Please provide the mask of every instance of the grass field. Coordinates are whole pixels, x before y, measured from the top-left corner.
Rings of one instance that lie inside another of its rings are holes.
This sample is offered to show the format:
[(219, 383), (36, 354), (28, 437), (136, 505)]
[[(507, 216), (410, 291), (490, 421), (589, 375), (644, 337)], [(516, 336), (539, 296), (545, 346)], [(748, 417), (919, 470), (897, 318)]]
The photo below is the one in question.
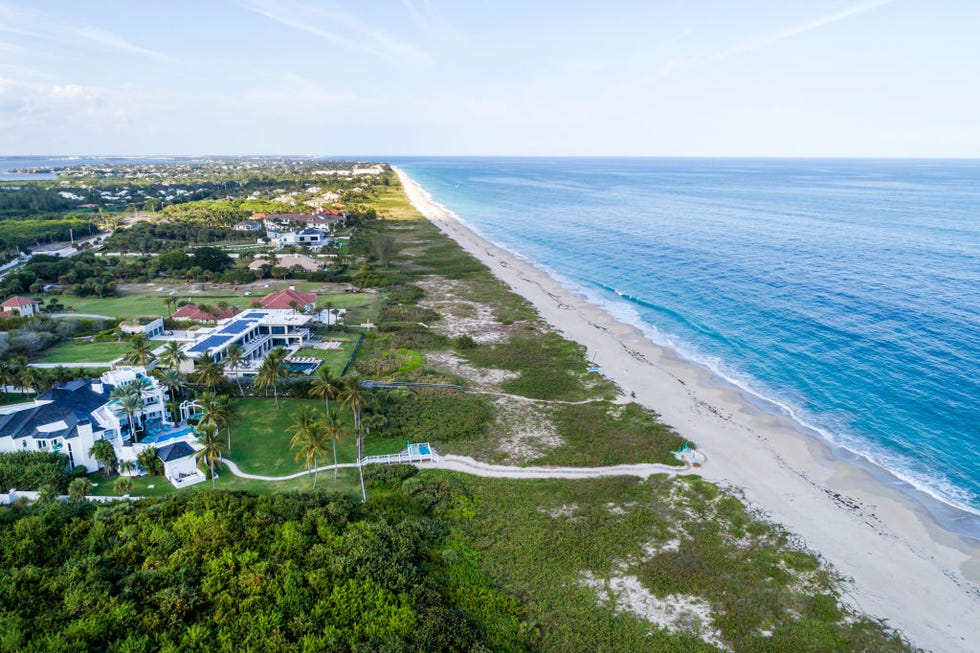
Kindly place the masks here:
[[(155, 316), (166, 317), (168, 308), (165, 303), (166, 293), (156, 291), (157, 285), (143, 293), (126, 294), (116, 297), (99, 298), (91, 297), (85, 298), (66, 296), (61, 300), (65, 305), (78, 313), (96, 314), (122, 318), (145, 316)], [(262, 295), (245, 296), (241, 294), (217, 293), (207, 293), (175, 295), (178, 300), (189, 300), (195, 303), (204, 303), (212, 306), (223, 300), (242, 309), (249, 308), (251, 301), (258, 299)], [(332, 302), (333, 308), (348, 308), (369, 305), (375, 300), (375, 295), (367, 293), (331, 293), (318, 296), (318, 306), (325, 309), (327, 302)], [(321, 287), (324, 285), (307, 282), (314, 287)]]
[[(297, 413), (303, 405), (310, 405), (323, 414), (324, 402), (320, 400), (290, 399), (280, 399), (281, 408), (277, 410), (273, 399), (257, 398), (246, 398), (235, 401), (242, 419), (232, 427), (232, 449), (230, 457), (243, 472), (274, 476), (288, 475), (305, 469), (304, 463), (295, 461), (295, 451), (290, 449), (290, 428), (295, 421)], [(365, 439), (365, 455), (395, 453), (403, 448), (403, 440), (371, 436)], [(356, 446), (352, 435), (338, 443), (338, 462), (354, 462), (356, 458)], [(333, 461), (331, 453), (321, 464), (328, 464)]]
[(127, 353), (131, 348), (131, 344), (125, 340), (121, 342), (62, 342), (43, 352), (44, 356), (36, 362), (47, 363), (63, 363), (69, 366), (73, 363), (90, 362), (109, 362)]
[(320, 359), (328, 366), (333, 374), (339, 376), (343, 370), (353, 351), (356, 344), (356, 339), (344, 341), (339, 349), (332, 350), (305, 348), (298, 351), (294, 356), (301, 357), (307, 357)]
[[(305, 476), (287, 481), (274, 482), (245, 479), (234, 476), (229, 470), (219, 471), (216, 485), (217, 489), (231, 491), (244, 491), (262, 494), (269, 494), (279, 492), (308, 491), (312, 488), (313, 480), (312, 476)], [(317, 481), (316, 491), (338, 491), (354, 496), (360, 493), (359, 479), (356, 469), (341, 469), (335, 481), (332, 472), (320, 472)], [(161, 476), (133, 477), (133, 488), (129, 495), (136, 497), (149, 497), (166, 496), (179, 491)], [(95, 496), (120, 496), (114, 491), (115, 476), (105, 479), (100, 473), (93, 473), (88, 476), (94, 486), (91, 494)], [(209, 480), (179, 492), (192, 492), (198, 490), (210, 490), (212, 486)]]

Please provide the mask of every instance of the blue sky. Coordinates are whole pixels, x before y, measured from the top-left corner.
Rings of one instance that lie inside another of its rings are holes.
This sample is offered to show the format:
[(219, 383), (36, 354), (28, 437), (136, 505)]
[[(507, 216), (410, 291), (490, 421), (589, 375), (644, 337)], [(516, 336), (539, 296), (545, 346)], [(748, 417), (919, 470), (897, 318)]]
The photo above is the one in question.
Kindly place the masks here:
[(980, 4), (972, 0), (755, 0), (608, 2), (472, 2), (440, 0), (321, 2), (313, 0), (0, 1), (0, 154), (242, 154), (275, 153), (328, 155), (443, 154), (719, 156), (980, 156)]

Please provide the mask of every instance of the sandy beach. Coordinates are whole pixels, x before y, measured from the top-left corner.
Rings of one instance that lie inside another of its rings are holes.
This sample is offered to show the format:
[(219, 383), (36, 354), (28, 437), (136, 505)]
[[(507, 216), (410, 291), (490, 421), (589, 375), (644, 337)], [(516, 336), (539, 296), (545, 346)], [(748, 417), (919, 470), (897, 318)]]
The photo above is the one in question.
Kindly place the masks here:
[(626, 393), (635, 392), (637, 401), (659, 412), (664, 420), (708, 455), (702, 476), (714, 482), (743, 490), (746, 500), (789, 530), (831, 563), (838, 572), (851, 580), (845, 599), (865, 614), (881, 618), (906, 635), (915, 645), (934, 651), (974, 651), (980, 649), (980, 543), (943, 530), (922, 506), (857, 466), (835, 459), (823, 443), (800, 432), (788, 419), (764, 412), (705, 370), (682, 359), (670, 350), (656, 345), (634, 327), (620, 323), (598, 307), (573, 294), (540, 269), (484, 239), (432, 201), (416, 183), (398, 169), (399, 176), (414, 207), (534, 305), (543, 318), (564, 335), (588, 348), (588, 356)]

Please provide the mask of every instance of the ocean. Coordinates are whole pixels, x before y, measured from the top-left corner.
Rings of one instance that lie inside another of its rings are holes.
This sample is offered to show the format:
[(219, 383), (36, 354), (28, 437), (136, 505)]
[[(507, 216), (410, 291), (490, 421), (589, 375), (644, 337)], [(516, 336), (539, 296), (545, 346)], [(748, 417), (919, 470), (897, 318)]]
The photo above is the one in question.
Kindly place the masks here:
[(865, 467), (921, 501), (947, 529), (980, 538), (980, 161), (549, 158), (391, 158), (439, 202), (484, 236), (541, 266), (575, 291), (736, 387), (756, 406), (793, 417), (802, 432), (824, 439), (838, 456)]

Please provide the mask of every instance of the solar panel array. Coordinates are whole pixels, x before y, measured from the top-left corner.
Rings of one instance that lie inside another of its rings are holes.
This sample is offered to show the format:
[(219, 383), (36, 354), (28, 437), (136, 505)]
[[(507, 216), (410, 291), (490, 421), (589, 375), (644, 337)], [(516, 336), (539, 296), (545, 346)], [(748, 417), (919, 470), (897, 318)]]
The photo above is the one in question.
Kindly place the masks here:
[(188, 351), (193, 353), (204, 352), (208, 350), (219, 346), (231, 339), (231, 336), (215, 336), (213, 335), (206, 338), (206, 339), (190, 348)]
[(259, 311), (250, 311), (240, 316), (243, 319), (249, 320), (260, 319), (265, 317), (269, 314), (267, 312)]
[(220, 334), (240, 334), (252, 326), (254, 322), (249, 320), (237, 320), (232, 322), (221, 329)]

